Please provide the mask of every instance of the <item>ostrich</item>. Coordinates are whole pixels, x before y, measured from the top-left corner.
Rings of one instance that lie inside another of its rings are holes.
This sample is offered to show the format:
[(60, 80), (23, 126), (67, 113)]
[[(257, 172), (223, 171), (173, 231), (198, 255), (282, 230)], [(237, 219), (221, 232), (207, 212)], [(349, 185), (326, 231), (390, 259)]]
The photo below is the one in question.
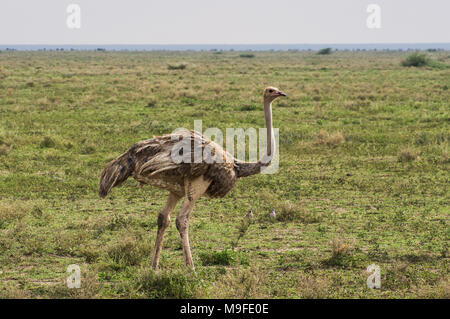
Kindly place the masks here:
[[(237, 179), (257, 174), (270, 165), (275, 147), (275, 141), (272, 126), (272, 103), (278, 96), (287, 96), (275, 87), (267, 87), (264, 92), (264, 104), (265, 122), (267, 130), (267, 150), (262, 159), (256, 162), (246, 162), (236, 159), (219, 145), (211, 141), (195, 131), (181, 131), (138, 142), (126, 152), (107, 164), (101, 175), (99, 185), (99, 196), (103, 198), (108, 194), (113, 187), (118, 186), (125, 181), (128, 177), (133, 176), (141, 185), (147, 184), (170, 191), (165, 207), (159, 213), (157, 221), (158, 228), (152, 260), (152, 269), (158, 269), (164, 234), (170, 222), (170, 216), (180, 198), (184, 200), (176, 220), (176, 226), (180, 234), (185, 266), (194, 269), (188, 234), (189, 218), (197, 199), (204, 195), (211, 198), (220, 198), (225, 196), (234, 186)], [(180, 140), (187, 140), (193, 147), (190, 154), (192, 157), (196, 144), (201, 151), (209, 148), (214, 156), (224, 160), (207, 164), (204, 160), (177, 163), (173, 160), (172, 153)]]

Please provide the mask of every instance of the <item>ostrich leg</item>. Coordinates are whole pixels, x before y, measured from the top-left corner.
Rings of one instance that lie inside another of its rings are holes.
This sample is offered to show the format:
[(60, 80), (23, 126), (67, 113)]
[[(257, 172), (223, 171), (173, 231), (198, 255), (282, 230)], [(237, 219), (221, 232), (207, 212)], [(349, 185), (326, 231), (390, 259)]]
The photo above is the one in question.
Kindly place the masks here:
[(185, 265), (194, 269), (194, 266), (191, 253), (188, 233), (189, 225), (189, 218), (194, 206), (196, 200), (201, 197), (210, 185), (211, 181), (204, 180), (203, 175), (193, 180), (185, 179), (185, 197), (184, 202), (176, 219), (176, 225), (181, 237), (183, 254)]
[(155, 271), (158, 268), (160, 255), (163, 241), (164, 233), (170, 222), (170, 214), (174, 209), (180, 197), (172, 193), (170, 193), (168, 197), (166, 205), (160, 213), (159, 213), (157, 222), (158, 226), (157, 236), (156, 238), (154, 251), (152, 261), (152, 267)]

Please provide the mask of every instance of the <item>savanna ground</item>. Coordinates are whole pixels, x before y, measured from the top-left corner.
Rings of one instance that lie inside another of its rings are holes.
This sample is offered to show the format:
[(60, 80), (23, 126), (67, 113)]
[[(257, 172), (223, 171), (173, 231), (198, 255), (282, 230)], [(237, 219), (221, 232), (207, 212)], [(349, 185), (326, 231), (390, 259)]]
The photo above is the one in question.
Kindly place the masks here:
[[(318, 55), (314, 52), (260, 52), (242, 55), (238, 52), (169, 53), (91, 52), (0, 52), (0, 297), (33, 298), (339, 298), (449, 298), (449, 133), (449, 52), (426, 53), (439, 65), (416, 68), (400, 65), (408, 52), (334, 52), (329, 55)], [(97, 194), (98, 177), (107, 162), (125, 151), (137, 141), (170, 132), (179, 127), (193, 128), (193, 119), (203, 119), (203, 127), (234, 128), (265, 127), (261, 101), (262, 90), (269, 85), (277, 86), (289, 95), (274, 104), (274, 127), (280, 128), (280, 167), (278, 173), (241, 179), (226, 198), (215, 200), (199, 199), (191, 219), (190, 236), (196, 270), (196, 274), (185, 272), (179, 237), (173, 222), (167, 231), (159, 273), (149, 268), (157, 226), (156, 217), (166, 200), (167, 192), (149, 187), (139, 188), (132, 178), (102, 201)], [(381, 289), (371, 290), (366, 287), (367, 266), (375, 263), (381, 268)], [(66, 288), (66, 267), (77, 263), (81, 269), (81, 289)], [(250, 226), (243, 223), (243, 217), (252, 206), (256, 214)], [(273, 208), (277, 213), (276, 221), (266, 217)]]

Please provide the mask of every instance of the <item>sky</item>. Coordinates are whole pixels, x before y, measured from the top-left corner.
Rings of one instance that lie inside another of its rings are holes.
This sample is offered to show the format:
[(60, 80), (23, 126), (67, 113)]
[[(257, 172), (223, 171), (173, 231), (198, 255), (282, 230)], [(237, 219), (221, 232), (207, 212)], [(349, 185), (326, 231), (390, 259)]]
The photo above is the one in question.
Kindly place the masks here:
[[(450, 0), (270, 0), (86, 0), (0, 0), (0, 44), (169, 44), (282, 44), (363, 43), (450, 43)], [(80, 21), (79, 28), (69, 28), (67, 21), (73, 12), (67, 13), (67, 9), (70, 4), (77, 4), (80, 9), (79, 19), (69, 21)], [(376, 4), (380, 10), (376, 20), (378, 28), (368, 28), (367, 19), (374, 11), (366, 12), (369, 4)]]

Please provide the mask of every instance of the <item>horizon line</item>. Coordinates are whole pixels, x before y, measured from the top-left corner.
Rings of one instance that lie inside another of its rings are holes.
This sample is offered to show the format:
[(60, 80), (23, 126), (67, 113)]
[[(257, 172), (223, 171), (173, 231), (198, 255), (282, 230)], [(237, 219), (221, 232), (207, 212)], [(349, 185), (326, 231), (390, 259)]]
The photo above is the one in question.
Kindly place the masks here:
[(79, 45), (77, 46), (86, 45), (137, 45), (135, 46), (144, 45), (153, 45), (157, 46), (166, 45), (170, 46), (175, 45), (198, 45), (209, 46), (218, 45), (222, 46), (227, 45), (240, 45), (238, 46), (247, 45), (284, 45), (282, 46), (291, 45), (373, 45), (396, 44), (400, 44), (404, 45), (409, 44), (450, 44), (450, 40), (446, 42), (334, 42), (312, 43), (270, 43), (22, 43), (18, 44), (4, 43), (6, 44), (0, 43), (0, 46), (12, 45), (27, 45), (31, 46), (48, 45), (66, 45)]

